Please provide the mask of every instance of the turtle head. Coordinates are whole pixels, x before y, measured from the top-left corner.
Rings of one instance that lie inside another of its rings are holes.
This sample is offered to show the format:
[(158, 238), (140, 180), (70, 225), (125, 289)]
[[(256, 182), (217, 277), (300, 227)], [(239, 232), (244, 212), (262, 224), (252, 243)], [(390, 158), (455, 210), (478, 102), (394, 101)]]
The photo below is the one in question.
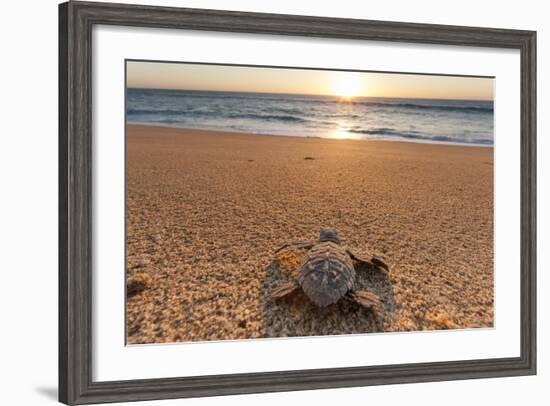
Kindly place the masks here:
[(320, 233), (319, 242), (328, 242), (328, 241), (340, 244), (340, 240), (338, 236), (338, 233), (334, 230), (322, 230)]

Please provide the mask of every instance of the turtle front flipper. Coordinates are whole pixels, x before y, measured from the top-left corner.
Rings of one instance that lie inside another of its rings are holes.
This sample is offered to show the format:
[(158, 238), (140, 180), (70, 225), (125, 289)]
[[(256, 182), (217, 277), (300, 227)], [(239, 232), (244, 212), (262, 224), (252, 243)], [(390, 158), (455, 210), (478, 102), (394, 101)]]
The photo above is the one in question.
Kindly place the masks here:
[(312, 248), (314, 244), (310, 242), (304, 241), (300, 241), (296, 242), (293, 242), (285, 244), (273, 252), (275, 254), (285, 249), (289, 248), (306, 249), (310, 249)]
[(347, 295), (353, 301), (367, 309), (371, 310), (376, 317), (378, 317), (381, 315), (382, 311), (381, 303), (379, 297), (373, 293), (366, 291), (349, 291)]
[(361, 264), (362, 264), (366, 265), (369, 269), (384, 270), (388, 272), (389, 272), (389, 268), (387, 264), (381, 259), (375, 256), (373, 256), (370, 260), (354, 255), (350, 250), (346, 250), (351, 259)]
[(288, 295), (296, 290), (299, 286), (297, 282), (296, 281), (293, 281), (285, 283), (284, 284), (272, 290), (271, 297), (273, 299), (281, 298)]

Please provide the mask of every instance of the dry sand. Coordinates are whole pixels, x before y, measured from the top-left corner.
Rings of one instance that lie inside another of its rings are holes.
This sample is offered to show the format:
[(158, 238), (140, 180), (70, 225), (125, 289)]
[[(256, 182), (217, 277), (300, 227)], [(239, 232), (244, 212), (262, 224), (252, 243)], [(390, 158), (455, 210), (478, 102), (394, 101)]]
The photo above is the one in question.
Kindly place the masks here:
[[(128, 344), (333, 334), (488, 327), (493, 326), (493, 148), (432, 145), (377, 141), (332, 140), (311, 138), (262, 136), (129, 125), (127, 143), (127, 275), (146, 282), (146, 289), (127, 298), (127, 334)], [(389, 275), (358, 269), (358, 285), (380, 295), (384, 308), (384, 317), (376, 320), (370, 312), (346, 301), (317, 310), (301, 293), (278, 301), (269, 301), (269, 291), (285, 281), (301, 260), (301, 251), (289, 250), (274, 258), (271, 253), (284, 243), (295, 240), (315, 240), (321, 228), (336, 228), (345, 246), (360, 255), (381, 255), (391, 267)]]

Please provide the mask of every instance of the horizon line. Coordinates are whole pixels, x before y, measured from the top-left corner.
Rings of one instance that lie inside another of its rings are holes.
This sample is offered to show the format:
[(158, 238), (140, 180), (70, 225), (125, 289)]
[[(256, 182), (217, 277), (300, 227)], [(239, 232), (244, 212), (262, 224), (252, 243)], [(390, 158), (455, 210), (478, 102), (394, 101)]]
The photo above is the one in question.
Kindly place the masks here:
[(494, 102), (494, 99), (451, 98), (441, 98), (419, 97), (401, 97), (379, 96), (370, 96), (366, 95), (354, 96), (348, 98), (332, 94), (310, 93), (298, 93), (276, 92), (253, 92), (245, 91), (223, 90), (194, 89), (176, 88), (148, 87), (134, 87), (126, 85), (126, 89), (149, 90), (183, 91), (192, 92), (226, 93), (262, 94), (271, 95), (282, 95), (305, 96), (317, 96), (330, 97), (340, 99), (346, 99), (350, 100), (361, 98), (397, 99), (410, 100), (423, 100), (454, 101), (458, 100), (463, 101), (477, 101)]

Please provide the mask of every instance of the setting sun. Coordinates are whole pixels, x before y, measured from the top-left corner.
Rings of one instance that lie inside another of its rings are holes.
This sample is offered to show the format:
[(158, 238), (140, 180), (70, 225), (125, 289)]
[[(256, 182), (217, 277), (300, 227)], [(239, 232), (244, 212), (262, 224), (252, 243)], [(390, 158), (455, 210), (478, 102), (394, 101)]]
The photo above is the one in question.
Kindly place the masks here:
[(373, 72), (360, 72), (281, 68), (262, 68), (250, 66), (208, 65), (185, 63), (168, 63), (128, 61), (127, 66), (127, 84), (129, 88), (141, 88), (210, 91), (295, 94), (308, 95), (329, 95), (349, 99), (356, 97), (381, 97), (447, 99), (482, 100), (493, 100), (493, 81), (486, 78), (409, 74), (400, 74)]
[(336, 74), (333, 80), (332, 87), (332, 91), (334, 95), (339, 96), (345, 98), (350, 98), (362, 95), (364, 88), (364, 83), (362, 79), (358, 74), (354, 73), (346, 73), (340, 72)]

